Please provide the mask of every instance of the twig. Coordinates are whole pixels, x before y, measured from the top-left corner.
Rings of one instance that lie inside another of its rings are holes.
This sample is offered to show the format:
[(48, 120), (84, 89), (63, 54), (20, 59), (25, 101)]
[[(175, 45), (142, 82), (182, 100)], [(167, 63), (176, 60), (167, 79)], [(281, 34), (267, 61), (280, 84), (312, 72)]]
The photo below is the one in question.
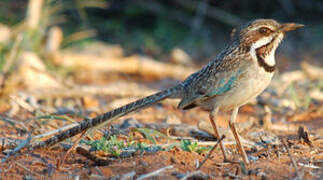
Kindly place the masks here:
[(35, 108), (34, 108), (29, 104), (26, 102), (21, 98), (17, 96), (11, 95), (10, 94), (10, 99), (17, 104), (28, 111), (29, 112), (34, 112), (35, 110)]
[(54, 131), (47, 132), (43, 134), (38, 135), (33, 137), (33, 139), (38, 139), (53, 135), (54, 134), (62, 132), (66, 130), (67, 129), (73, 128), (74, 127), (80, 124), (78, 123), (72, 123), (74, 124), (70, 124), (66, 126), (64, 126), (58, 129), (52, 130)]
[(120, 180), (124, 180), (133, 179), (133, 178), (136, 174), (136, 172), (135, 171), (131, 171), (131, 172), (124, 174), (120, 177)]
[(19, 139), (5, 138), (0, 138), (0, 148), (1, 150), (11, 148), (17, 147), (23, 140)]
[(66, 153), (63, 157), (60, 165), (62, 166), (64, 163), (67, 157), (70, 153), (76, 146), (82, 138), (86, 135), (87, 131), (86, 130), (81, 133), (83, 134), (80, 134), (80, 135), (76, 140), (72, 146)]
[(298, 130), (298, 134), (299, 140), (302, 140), (303, 139), (305, 143), (311, 147), (312, 149), (313, 147), (313, 145), (311, 141), (309, 140), (308, 133), (305, 131), (303, 126), (300, 126)]
[(142, 124), (143, 126), (144, 127), (152, 129), (155, 129), (159, 131), (162, 131), (166, 129), (171, 129), (172, 134), (173, 136), (177, 136), (180, 137), (176, 139), (183, 139), (183, 137), (192, 137), (196, 139), (208, 139), (206, 140), (214, 139), (214, 136), (202, 129), (202, 130), (199, 129), (195, 126), (193, 126), (185, 124), (177, 124), (159, 123), (149, 123), (145, 124)]
[(262, 154), (267, 152), (268, 154), (268, 149), (269, 151), (272, 147), (272, 145), (271, 144), (267, 144), (267, 146), (262, 149), (261, 149), (253, 154), (253, 156), (255, 156), (256, 157), (261, 155)]
[(232, 173), (228, 173), (227, 176), (233, 179), (242, 179), (242, 177), (238, 175), (236, 175)]
[(271, 122), (272, 116), (272, 112), (268, 105), (265, 105), (264, 108), (265, 114), (264, 112), (263, 121), (264, 129), (269, 130), (272, 128), (272, 120)]
[[(195, 177), (193, 178), (191, 179), (210, 179), (205, 177), (206, 176), (202, 176), (206, 174), (204, 174), (199, 170), (192, 172), (187, 174), (179, 180), (187, 180), (188, 178)], [(197, 176), (199, 177), (196, 177)]]
[[(26, 131), (24, 132), (29, 131), (26, 129), (28, 129), (23, 122), (17, 121), (13, 119), (8, 117), (0, 116), (0, 121), (5, 121), (3, 122), (9, 123), (9, 124), (17, 129), (21, 130), (22, 131)], [(20, 128), (16, 127), (17, 124), (21, 125), (22, 128)]]
[(298, 178), (302, 179), (301, 174), (300, 176), (299, 171), (296, 163), (289, 150), (289, 149), (284, 140), (281, 140), (281, 141), (287, 152), (294, 168), (295, 168), (296, 174)]
[(150, 77), (159, 78), (172, 77), (178, 79), (185, 79), (189, 75), (195, 72), (196, 68), (191, 67), (187, 67), (180, 65), (175, 65), (173, 64), (160, 62), (151, 58), (146, 57), (137, 55), (127, 57), (117, 58), (109, 58), (109, 61), (105, 58), (92, 55), (85, 54), (81, 55), (76, 53), (67, 53), (62, 54), (63, 61), (58, 65), (66, 67), (76, 68), (81, 71), (94, 71), (98, 73), (109, 72), (114, 72), (130, 74), (137, 74)]
[(98, 157), (93, 155), (87, 150), (81, 147), (77, 147), (76, 150), (77, 153), (95, 162), (95, 164), (99, 166), (102, 165), (107, 165), (111, 164), (111, 161), (104, 159), (102, 159)]
[(275, 124), (271, 124), (271, 128), (270, 130), (280, 131), (291, 132), (297, 132), (299, 126), (294, 124), (289, 124), (277, 123), (273, 123)]
[(321, 167), (309, 164), (299, 163), (297, 164), (300, 166), (302, 166), (307, 168), (318, 169), (323, 169), (323, 167)]
[(14, 126), (18, 123), (22, 123), (17, 121), (16, 121), (6, 117), (2, 116), (0, 116), (0, 121), (3, 121), (10, 124), (12, 126)]
[(45, 158), (38, 154), (33, 154), (32, 152), (31, 156), (35, 158), (40, 159), (38, 160), (47, 166), (47, 171), (46, 169), (48, 176), (52, 176), (56, 169), (53, 164), (48, 162)]
[[(36, 173), (33, 171), (29, 169), (23, 165), (18, 162), (15, 162), (17, 165), (30, 173), (38, 176), (43, 177), (41, 174)], [(43, 179), (43, 178), (42, 177), (42, 179)]]
[(15, 146), (15, 149), (9, 152), (6, 156), (6, 157), (1, 160), (1, 163), (4, 163), (8, 158), (16, 153), (23, 148), (29, 145), (30, 144), (31, 136), (29, 133), (28, 136), (26, 139), (27, 140), (22, 141), (16, 148)]
[(97, 166), (95, 166), (94, 169), (98, 174), (99, 176), (103, 177), (104, 175), (101, 169)]
[[(111, 177), (108, 179), (112, 179), (125, 180), (130, 180), (135, 179), (134, 176), (136, 175), (136, 171), (132, 170), (134, 171), (131, 171), (125, 174), (119, 174)], [(100, 179), (104, 179), (106, 178), (102, 178)], [(104, 177), (104, 175), (101, 176)]]
[(169, 165), (169, 166), (164, 167), (150, 173), (142, 175), (137, 178), (137, 180), (142, 180), (149, 177), (155, 176), (165, 171), (166, 170), (174, 168), (174, 167), (173, 165)]
[(212, 148), (205, 157), (204, 159), (199, 165), (196, 170), (199, 170), (210, 156), (216, 148), (218, 145), (225, 137), (223, 134), (222, 136)]

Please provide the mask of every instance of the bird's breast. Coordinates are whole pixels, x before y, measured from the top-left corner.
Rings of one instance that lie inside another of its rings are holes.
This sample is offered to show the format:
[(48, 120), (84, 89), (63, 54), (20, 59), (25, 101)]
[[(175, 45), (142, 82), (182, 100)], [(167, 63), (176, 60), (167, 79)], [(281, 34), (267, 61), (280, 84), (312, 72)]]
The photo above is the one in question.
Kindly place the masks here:
[(215, 106), (220, 106), (220, 109), (225, 110), (230, 110), (234, 108), (245, 104), (260, 94), (270, 84), (272, 77), (274, 73), (272, 72), (270, 73), (265, 71), (260, 67), (256, 64), (251, 66), (244, 70), (244, 71), (235, 82), (233, 87), (225, 93), (220, 95), (214, 96), (214, 98), (209, 99), (206, 101), (201, 103), (202, 108), (207, 109), (211, 109)]

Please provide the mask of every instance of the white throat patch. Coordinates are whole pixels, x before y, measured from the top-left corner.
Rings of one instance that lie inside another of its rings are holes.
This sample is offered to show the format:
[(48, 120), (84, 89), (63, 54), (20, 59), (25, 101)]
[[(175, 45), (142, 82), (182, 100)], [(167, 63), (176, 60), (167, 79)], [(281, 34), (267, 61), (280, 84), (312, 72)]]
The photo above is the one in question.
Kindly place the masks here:
[[(274, 46), (272, 50), (264, 59), (265, 63), (270, 66), (274, 66), (275, 64), (275, 53), (276, 49), (283, 38), (284, 35), (282, 33), (278, 35), (278, 37), (273, 41), (275, 41), (273, 46)], [(250, 54), (252, 58), (256, 61), (257, 61), (256, 50), (261, 47), (271, 42), (273, 38), (272, 36), (268, 37), (264, 37), (260, 39), (255, 43), (251, 46), (250, 50)]]
[(265, 63), (270, 66), (274, 66), (275, 64), (275, 54), (276, 48), (275, 46), (271, 52), (270, 52), (268, 56), (264, 58)]

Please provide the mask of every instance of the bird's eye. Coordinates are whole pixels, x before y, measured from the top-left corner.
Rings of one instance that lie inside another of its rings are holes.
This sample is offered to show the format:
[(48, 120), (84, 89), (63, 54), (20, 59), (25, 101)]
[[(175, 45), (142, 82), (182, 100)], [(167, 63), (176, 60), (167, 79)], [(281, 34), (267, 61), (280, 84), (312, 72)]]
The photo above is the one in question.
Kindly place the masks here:
[(259, 30), (259, 31), (261, 34), (265, 34), (269, 32), (270, 30), (269, 29), (265, 27), (261, 27)]

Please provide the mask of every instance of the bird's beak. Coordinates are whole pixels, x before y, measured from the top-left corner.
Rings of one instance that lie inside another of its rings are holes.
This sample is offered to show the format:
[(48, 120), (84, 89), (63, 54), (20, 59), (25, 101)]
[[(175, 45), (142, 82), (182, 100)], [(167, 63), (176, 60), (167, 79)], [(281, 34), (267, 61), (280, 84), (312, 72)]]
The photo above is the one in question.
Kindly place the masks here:
[(281, 24), (281, 25), (278, 31), (283, 32), (287, 32), (295, 30), (295, 29), (300, 28), (304, 26), (303, 24), (289, 23), (285, 23), (287, 24)]

